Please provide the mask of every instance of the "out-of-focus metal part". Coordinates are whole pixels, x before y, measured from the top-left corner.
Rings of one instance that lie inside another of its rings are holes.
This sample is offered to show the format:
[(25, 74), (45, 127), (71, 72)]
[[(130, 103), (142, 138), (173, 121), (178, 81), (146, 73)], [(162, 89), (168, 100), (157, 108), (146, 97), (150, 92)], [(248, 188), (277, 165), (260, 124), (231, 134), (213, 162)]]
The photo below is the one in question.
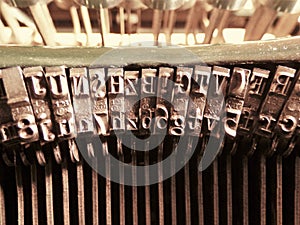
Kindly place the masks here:
[(88, 10), (86, 6), (81, 5), (80, 8), (80, 10), (82, 18), (87, 40), (86, 41), (86, 45), (89, 46), (91, 45), (91, 37), (93, 32), (92, 31), (92, 27), (90, 18)]
[(300, 2), (297, 0), (282, 1), (280, 0), (262, 0), (265, 2), (270, 2), (270, 3), (274, 9), (275, 8), (277, 11), (284, 12), (294, 14), (296, 14), (300, 13)]
[(142, 0), (143, 3), (149, 7), (153, 9), (166, 10), (174, 10), (180, 7), (181, 7), (184, 2), (184, 0)]
[(225, 40), (223, 34), (223, 29), (227, 27), (229, 22), (229, 18), (230, 18), (232, 12), (228, 10), (225, 10), (223, 14), (222, 18), (218, 26), (217, 27), (217, 36), (213, 37), (210, 43), (213, 44), (218, 44), (225, 43)]
[(247, 41), (260, 40), (266, 32), (269, 27), (273, 22), (277, 16), (277, 12), (273, 9), (268, 6), (264, 5), (260, 5), (255, 11), (253, 15), (250, 18), (245, 28), (246, 30), (244, 38), (244, 41)]
[(222, 1), (218, 0), (207, 0), (207, 4), (208, 3), (214, 6), (214, 7), (222, 9), (235, 11), (241, 9), (245, 4), (247, 0), (234, 0), (236, 1), (226, 0)]
[(75, 0), (79, 3), (83, 5), (85, 5), (89, 8), (95, 9), (104, 8), (111, 8), (118, 5), (120, 2), (120, 0)]
[(211, 4), (214, 8), (211, 15), (210, 20), (210, 22), (205, 33), (205, 37), (203, 43), (204, 44), (208, 44), (212, 42), (212, 40), (213, 34), (216, 28), (218, 28), (218, 33), (217, 40), (214, 42), (223, 41), (223, 37), (222, 32), (223, 29), (226, 25), (227, 21), (230, 16), (230, 12), (225, 12), (228, 11), (236, 11), (240, 9), (245, 5), (246, 1), (246, 0), (225, 1), (213, 0), (207, 0), (207, 3)]
[[(0, 42), (3, 43), (4, 43), (6, 38), (4, 37), (6, 37), (3, 31), (2, 33), (1, 31), (0, 36)], [(3, 30), (5, 29), (5, 27), (1, 19), (0, 20), (0, 29)], [(1, 7), (0, 9), (1, 11)]]
[[(119, 13), (120, 11), (120, 24), (121, 34), (124, 34), (125, 32), (125, 21), (124, 8), (126, 12), (126, 18), (127, 22), (126, 25), (126, 29), (128, 34), (131, 34), (132, 27), (131, 16), (132, 16), (131, 11), (133, 10), (135, 11), (144, 9), (147, 7), (139, 0), (123, 0), (120, 4)], [(139, 16), (138, 18), (139, 22), (141, 19)]]
[(200, 23), (200, 27), (203, 32), (206, 32), (206, 30), (209, 24), (209, 20), (207, 15), (209, 11), (213, 10), (212, 9), (212, 6), (211, 6), (204, 1), (201, 0), (196, 2), (194, 6), (190, 8), (186, 22), (185, 29), (186, 40), (186, 44), (188, 44), (188, 34), (192, 31), (194, 38), (196, 44), (197, 44), (197, 40), (196, 33), (198, 27), (198, 23)]
[(71, 17), (73, 25), (73, 31), (75, 39), (75, 45), (79, 45), (78, 37), (81, 32), (81, 27), (79, 17), (77, 10), (77, 8), (75, 2), (72, 0), (54, 0), (55, 4), (60, 8), (64, 10), (66, 10), (70, 12)]
[[(22, 44), (28, 40), (24, 40), (23, 36), (20, 32), (20, 28), (19, 22), (23, 23), (25, 25), (32, 30), (31, 43), (34, 44), (34, 37), (37, 33), (37, 29), (34, 23), (24, 12), (17, 8), (9, 6), (8, 4), (1, 0), (0, 4), (0, 8), (1, 14), (8, 25), (11, 29), (12, 33), (11, 40), (10, 41), (14, 43), (21, 44)], [(5, 41), (4, 31), (3, 33), (3, 38), (1, 34), (0, 36), (0, 40)], [(1, 29), (4, 29), (4, 25), (1, 21), (0, 24)]]
[(298, 24), (298, 22), (299, 14), (295, 14), (283, 13), (278, 19), (278, 20), (273, 28), (272, 27), (270, 32), (276, 36), (277, 37), (284, 37), (290, 35), (294, 30)]
[[(278, 12), (288, 13), (293, 14), (300, 14), (300, 2), (296, 0), (287, 1), (273, 0), (260, 0), (260, 5), (257, 9), (254, 14), (250, 19), (246, 27), (246, 31), (244, 41), (257, 40), (261, 39), (263, 35), (276, 18)], [(283, 31), (279, 31), (279, 29), (285, 21), (286, 17), (283, 17), (283, 22), (280, 22), (275, 29), (275, 34), (280, 35), (278, 36), (286, 35), (285, 32), (288, 28), (290, 30), (293, 25), (291, 24), (295, 24), (295, 18), (289, 21), (289, 25), (285, 27)]]
[(167, 10), (174, 10), (182, 6), (185, 0), (142, 0), (143, 3), (154, 10), (153, 13), (152, 27), (154, 38), (154, 44), (157, 45), (158, 45), (158, 40), (161, 26), (162, 18), (162, 11)]
[(29, 7), (29, 8), (37, 26), (39, 31), (40, 32), (45, 43), (46, 44), (50, 46), (54, 46), (57, 45), (56, 40), (56, 30), (54, 25), (50, 14), (46, 4), (46, 1), (42, 0), (43, 1), (33, 0), (24, 1), (20, 0), (8, 0), (9, 3), (14, 6), (22, 8)]
[[(109, 28), (108, 24), (109, 24), (108, 12), (107, 10), (116, 6), (122, 1), (120, 0), (76, 0), (78, 3), (91, 9), (97, 9), (98, 14), (98, 18), (100, 22), (100, 28), (101, 34), (102, 46), (105, 46), (106, 44), (107, 33), (109, 33)], [(86, 25), (88, 25), (87, 27), (89, 31), (89, 23), (87, 21)]]
[(153, 13), (152, 26), (152, 33), (153, 31), (155, 45), (158, 45), (158, 41), (160, 30), (162, 19), (162, 11), (158, 10), (159, 9), (154, 9)]
[(167, 10), (165, 13), (167, 15), (168, 15), (165, 19), (164, 17), (164, 22), (166, 21), (165, 33), (166, 37), (166, 42), (170, 44), (171, 42), (171, 36), (173, 32), (173, 29), (175, 25), (176, 19), (176, 14), (175, 10), (170, 10), (167, 14)]

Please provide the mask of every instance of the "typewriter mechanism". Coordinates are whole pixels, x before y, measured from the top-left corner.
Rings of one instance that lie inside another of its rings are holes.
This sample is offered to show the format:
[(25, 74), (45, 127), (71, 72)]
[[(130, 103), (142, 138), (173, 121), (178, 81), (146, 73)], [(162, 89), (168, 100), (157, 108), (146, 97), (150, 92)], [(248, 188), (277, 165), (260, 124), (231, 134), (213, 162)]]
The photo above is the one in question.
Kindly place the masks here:
[(0, 0), (0, 216), (0, 224), (37, 225), (116, 225), (195, 225), (257, 225), (300, 224), (300, 52), (299, 25), (300, 5), (298, 0), (123, 0), (56, 0), (52, 1), (30, 0)]

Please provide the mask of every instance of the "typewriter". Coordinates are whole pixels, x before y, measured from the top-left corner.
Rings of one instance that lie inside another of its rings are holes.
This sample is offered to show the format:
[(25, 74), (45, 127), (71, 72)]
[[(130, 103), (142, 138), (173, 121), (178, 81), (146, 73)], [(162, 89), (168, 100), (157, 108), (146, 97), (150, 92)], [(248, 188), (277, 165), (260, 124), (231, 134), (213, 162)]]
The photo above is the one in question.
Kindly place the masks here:
[(298, 0), (72, 0), (0, 0), (0, 185), (0, 224), (37, 225), (116, 225), (194, 225), (251, 225), (256, 224), (263, 225), (300, 224), (300, 73), (300, 51), (299, 26), (300, 5)]

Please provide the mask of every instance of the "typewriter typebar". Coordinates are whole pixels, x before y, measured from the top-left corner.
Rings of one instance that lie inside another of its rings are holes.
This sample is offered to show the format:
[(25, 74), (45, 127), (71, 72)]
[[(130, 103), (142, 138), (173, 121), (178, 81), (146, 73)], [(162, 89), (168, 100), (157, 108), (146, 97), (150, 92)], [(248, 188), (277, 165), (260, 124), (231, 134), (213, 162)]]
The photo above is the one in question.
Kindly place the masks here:
[(300, 224), (300, 161), (299, 157), (300, 139), (300, 38), (289, 38), (280, 40), (216, 46), (149, 48), (56, 48), (0, 47), (0, 55), (5, 56), (0, 62), (0, 144), (1, 148), (0, 167), (0, 224), (40, 225), (69, 224), (89, 225), (96, 224), (148, 225), (187, 224), (213, 225), (224, 224)]

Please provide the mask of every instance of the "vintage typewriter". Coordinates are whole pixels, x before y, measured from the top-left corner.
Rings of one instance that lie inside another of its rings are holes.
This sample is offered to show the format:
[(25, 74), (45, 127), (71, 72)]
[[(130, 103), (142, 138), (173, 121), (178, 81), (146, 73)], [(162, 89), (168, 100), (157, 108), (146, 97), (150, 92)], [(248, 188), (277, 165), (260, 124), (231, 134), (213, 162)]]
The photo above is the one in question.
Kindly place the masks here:
[(300, 160), (299, 156), (300, 122), (300, 52), (299, 25), (300, 4), (298, 0), (85, 0), (56, 0), (52, 1), (32, 0), (0, 0), (0, 141), (1, 145), (0, 170), (0, 224), (39, 225), (80, 224), (165, 225), (272, 224), (300, 224)]

